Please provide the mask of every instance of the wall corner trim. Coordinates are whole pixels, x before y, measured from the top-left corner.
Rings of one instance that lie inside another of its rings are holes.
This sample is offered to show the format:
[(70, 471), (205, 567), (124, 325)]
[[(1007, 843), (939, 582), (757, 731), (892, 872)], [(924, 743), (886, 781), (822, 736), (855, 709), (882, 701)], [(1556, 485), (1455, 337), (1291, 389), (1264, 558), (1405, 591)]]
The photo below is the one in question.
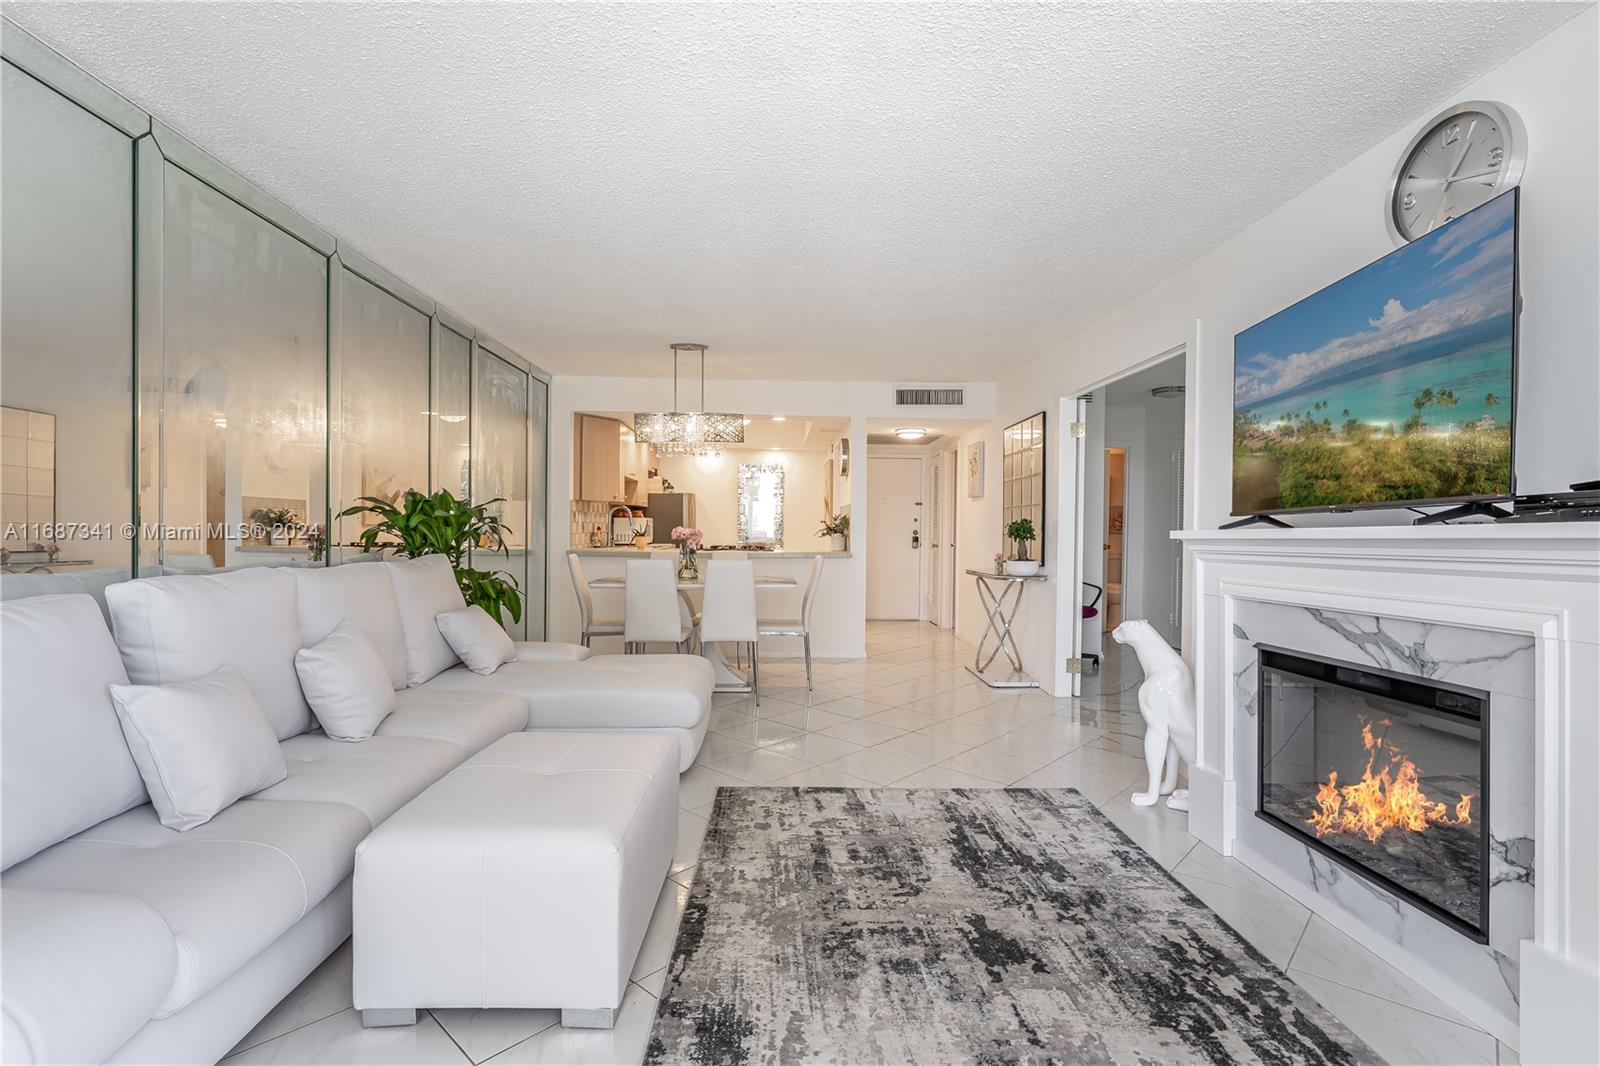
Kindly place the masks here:
[(370, 282), (424, 315), (433, 316), (438, 307), (433, 300), (342, 240), (335, 239), (337, 256), (344, 268)]
[(0, 17), (0, 57), (73, 102), (129, 136), (136, 138), (150, 131), (152, 120), (147, 113), (6, 17)]
[(251, 182), (158, 119), (151, 119), (151, 133), (166, 160), (206, 183), (325, 256), (333, 254), (337, 246), (332, 236), (278, 199)]
[(436, 304), (434, 316), (442, 327), (449, 329), (469, 341), (473, 340), (476, 336), (476, 328), (464, 319), (442, 306)]

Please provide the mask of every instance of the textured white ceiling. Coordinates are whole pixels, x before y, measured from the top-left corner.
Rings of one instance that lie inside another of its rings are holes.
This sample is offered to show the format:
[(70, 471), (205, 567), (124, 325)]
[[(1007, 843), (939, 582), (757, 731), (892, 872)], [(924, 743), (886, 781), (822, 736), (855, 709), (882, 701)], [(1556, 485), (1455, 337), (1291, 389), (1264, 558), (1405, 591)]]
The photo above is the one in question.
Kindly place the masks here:
[(1503, 4), (726, 5), (7, 3), (9, 16), (306, 215), (554, 373), (666, 374), (669, 341), (706, 341), (712, 377), (988, 380), (990, 361), (1028, 358), (1244, 227), (1579, 10), (1576, 6)]

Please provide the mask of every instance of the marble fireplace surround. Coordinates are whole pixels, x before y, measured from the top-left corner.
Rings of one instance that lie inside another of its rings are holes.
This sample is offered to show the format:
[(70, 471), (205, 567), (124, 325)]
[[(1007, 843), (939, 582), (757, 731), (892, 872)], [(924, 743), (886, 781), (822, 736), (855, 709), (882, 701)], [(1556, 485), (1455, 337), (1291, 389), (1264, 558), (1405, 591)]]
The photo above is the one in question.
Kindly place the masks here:
[[(1522, 1062), (1600, 1062), (1600, 834), (1594, 829), (1595, 786), (1600, 765), (1600, 528), (1593, 526), (1460, 525), (1182, 531), (1190, 587), (1198, 590), (1188, 627), (1199, 709), (1199, 751), (1191, 780), (1191, 831), (1220, 852), (1231, 854), (1521, 1052)], [(1259, 641), (1343, 660), (1488, 689), (1491, 693), (1491, 831), (1497, 839), (1489, 945), (1479, 945), (1256, 816), (1255, 643)]]

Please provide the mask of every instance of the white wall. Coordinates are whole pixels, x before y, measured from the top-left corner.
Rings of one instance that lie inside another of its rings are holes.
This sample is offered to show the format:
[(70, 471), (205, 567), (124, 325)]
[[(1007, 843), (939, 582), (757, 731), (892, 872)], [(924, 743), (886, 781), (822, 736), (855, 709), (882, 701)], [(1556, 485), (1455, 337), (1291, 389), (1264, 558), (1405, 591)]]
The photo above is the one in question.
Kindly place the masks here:
[[(657, 460), (660, 475), (673, 483), (675, 490), (696, 495), (696, 520), (708, 543), (721, 544), (738, 543), (738, 469), (742, 464), (779, 465), (784, 469), (784, 534), (782, 547), (791, 550), (827, 550), (829, 541), (816, 535), (823, 520), (823, 500), (825, 469), (829, 457), (827, 451), (797, 450), (731, 449), (716, 457), (664, 457)], [(669, 530), (657, 530), (657, 541), (666, 541)]]
[[(982, 419), (994, 416), (995, 385), (988, 383), (964, 383), (967, 404), (961, 409), (896, 409), (892, 404), (895, 382), (707, 381), (708, 405), (721, 410), (770, 412), (776, 410), (849, 422), (851, 461), (848, 500), (836, 496), (835, 506), (843, 510), (847, 502), (852, 516), (851, 547), (859, 550), (867, 541), (867, 419), (888, 416), (915, 423), (940, 418)], [(557, 376), (550, 386), (549, 528), (568, 529), (572, 496), (572, 433), (572, 415), (577, 411), (658, 410), (670, 397), (670, 380)], [(820, 657), (862, 657), (865, 653), (865, 554), (855, 549), (848, 559), (834, 558), (825, 565), (814, 613), (814, 651)], [(564, 552), (555, 551), (550, 558), (549, 640), (574, 641), (578, 632), (577, 607)]]
[[(1600, 477), (1600, 323), (1595, 310), (1600, 283), (1600, 198), (1595, 194), (1600, 165), (1600, 64), (1595, 63), (1600, 11), (1590, 8), (1491, 72), (1442, 100), (1424, 101), (1387, 138), (1236, 236), (1072, 336), (1043, 358), (1015, 367), (999, 384), (994, 422), (977, 433), (996, 452), (1002, 426), (1041, 408), (1041, 397), (1072, 397), (1179, 346), (1187, 348), (1186, 397), (1192, 429), (1186, 455), (1188, 493), (1186, 528), (1214, 528), (1229, 516), (1231, 486), (1232, 344), (1234, 334), (1393, 250), (1383, 217), (1388, 179), (1409, 138), (1446, 104), (1469, 99), (1501, 100), (1517, 111), (1526, 126), (1529, 155), (1523, 186), (1519, 265), (1524, 308), (1520, 319), (1517, 466), (1519, 492), (1555, 490), (1581, 479)], [(1039, 596), (1024, 606), (1019, 631), (1027, 664), (1050, 691), (1062, 691), (1068, 682), (1062, 662), (1049, 663), (1059, 647), (1054, 615), (1038, 609), (1049, 597)], [(963, 540), (964, 565), (984, 564), (999, 545), (998, 502), (991, 497), (975, 516), (993, 537), (969, 534)], [(1298, 524), (1405, 522), (1406, 512), (1368, 512), (1360, 515), (1297, 517)], [(975, 640), (982, 627), (978, 612), (962, 609), (962, 635)], [(1053, 492), (1046, 521), (1060, 530), (1061, 492)], [(1047, 430), (1053, 441), (1062, 424), (1053, 418)]]

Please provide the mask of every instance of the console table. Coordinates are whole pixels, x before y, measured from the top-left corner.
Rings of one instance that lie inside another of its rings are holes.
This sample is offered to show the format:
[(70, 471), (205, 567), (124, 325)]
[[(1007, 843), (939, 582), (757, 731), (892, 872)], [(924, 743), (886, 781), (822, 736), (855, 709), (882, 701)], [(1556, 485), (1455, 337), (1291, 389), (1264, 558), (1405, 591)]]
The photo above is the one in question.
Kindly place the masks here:
[[(1042, 572), (1025, 576), (970, 569), (965, 572), (976, 579), (979, 597), (987, 616), (986, 628), (978, 643), (973, 662), (966, 670), (992, 688), (1038, 688), (1039, 683), (1024, 672), (1016, 644), (1011, 634), (1011, 628), (1021, 602), (1024, 587), (1028, 582), (1045, 580), (1047, 575)], [(1011, 668), (1009, 672), (989, 671), (995, 659), (1003, 653)], [(991, 649), (988, 643), (991, 636), (995, 639)], [(995, 593), (995, 585), (999, 585), (999, 593)]]

